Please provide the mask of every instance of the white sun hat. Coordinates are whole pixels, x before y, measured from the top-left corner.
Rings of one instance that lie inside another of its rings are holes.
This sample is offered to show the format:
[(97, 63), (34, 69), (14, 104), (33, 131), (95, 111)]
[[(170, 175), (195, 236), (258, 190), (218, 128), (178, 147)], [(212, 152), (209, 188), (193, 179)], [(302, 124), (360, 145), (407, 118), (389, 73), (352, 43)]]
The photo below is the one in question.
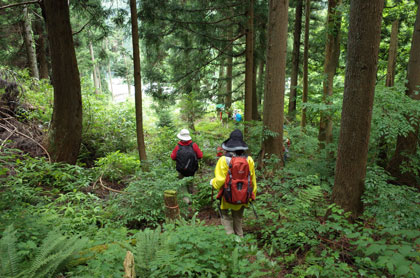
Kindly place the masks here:
[(191, 137), (189, 131), (186, 129), (182, 129), (177, 135), (178, 138), (183, 141), (187, 141), (191, 140)]

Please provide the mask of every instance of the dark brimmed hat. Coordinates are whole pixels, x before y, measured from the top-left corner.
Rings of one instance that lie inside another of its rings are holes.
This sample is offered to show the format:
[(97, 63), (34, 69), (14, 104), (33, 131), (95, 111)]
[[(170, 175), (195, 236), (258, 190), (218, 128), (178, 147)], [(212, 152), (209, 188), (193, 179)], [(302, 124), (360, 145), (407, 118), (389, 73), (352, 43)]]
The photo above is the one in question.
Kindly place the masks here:
[(222, 144), (222, 148), (227, 151), (232, 151), (247, 150), (248, 148), (247, 144), (243, 141), (243, 137), (242, 132), (238, 129), (237, 129), (232, 132), (231, 133), (229, 139), (225, 140)]

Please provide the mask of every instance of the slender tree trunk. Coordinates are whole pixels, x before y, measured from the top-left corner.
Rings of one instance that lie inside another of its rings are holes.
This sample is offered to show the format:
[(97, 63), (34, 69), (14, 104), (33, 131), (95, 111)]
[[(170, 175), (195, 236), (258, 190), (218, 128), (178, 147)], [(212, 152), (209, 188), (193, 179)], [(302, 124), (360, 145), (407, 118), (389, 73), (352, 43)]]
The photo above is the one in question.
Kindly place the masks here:
[(361, 199), (364, 189), (364, 181), (366, 173), (367, 156), (372, 113), (380, 37), (382, 13), (384, 0), (352, 0), (350, 7), (350, 12), (347, 54), (347, 62), (339, 142), (335, 173), (335, 178), (332, 197), (335, 203), (342, 207), (346, 211), (350, 211), (354, 217), (358, 216), (363, 210)]
[[(230, 117), (232, 102), (232, 93), (233, 63), (233, 47), (232, 45), (229, 47), (227, 60), (226, 79), (226, 90), (225, 107), (228, 114), (228, 117)], [(228, 36), (231, 40), (232, 36), (232, 31), (230, 28), (228, 33), (230, 34)]]
[[(333, 81), (339, 61), (340, 47), (341, 12), (336, 10), (337, 6), (341, 5), (341, 0), (329, 0), (328, 5), (327, 34), (324, 67), (324, 73), (325, 77), (323, 85), (323, 101), (328, 107), (332, 104), (330, 99), (333, 94)], [(331, 143), (333, 138), (332, 133), (332, 125), (333, 127), (332, 117), (328, 108), (325, 112), (321, 111), (320, 120), (320, 125), (318, 138), (320, 142), (320, 147), (322, 148), (326, 145), (323, 143)]]
[(31, 74), (32, 77), (39, 78), (39, 74), (36, 57), (34, 47), (31, 24), (31, 20), (29, 16), (28, 10), (26, 4), (23, 9), (24, 17), (24, 29), (24, 40), (26, 48), (27, 56)]
[(131, 21), (132, 27), (133, 58), (134, 64), (134, 71), (135, 93), (136, 119), (137, 134), (137, 138), (139, 154), (140, 159), (143, 163), (147, 158), (146, 155), (144, 139), (143, 128), (142, 103), (141, 77), (140, 66), (140, 58), (139, 37), (137, 17), (137, 11), (136, 0), (130, 0)]
[[(386, 87), (394, 87), (395, 71), (396, 60), (398, 41), (398, 29), (399, 21), (395, 20), (392, 25), (390, 40), (388, 60), (387, 70), (386, 83)], [(388, 159), (387, 154), (387, 145), (384, 134), (379, 138), (378, 149), (379, 149), (378, 156), (378, 165), (385, 168)]]
[[(245, 103), (244, 120), (249, 123), (252, 119), (253, 112), (252, 110), (253, 106), (252, 104), (253, 86), (254, 84), (253, 79), (254, 73), (253, 75), (254, 68), (253, 64), (254, 54), (254, 26), (253, 28), (254, 22), (254, 0), (248, 0), (248, 20), (246, 34), (246, 58), (245, 81)], [(244, 135), (247, 136), (247, 128), (245, 127)]]
[(129, 69), (126, 57), (124, 54), (124, 61), (125, 67), (127, 71), (126, 77), (126, 81), (128, 86), (128, 93), (130, 97), (131, 95), (131, 84), (130, 80), (129, 73), (128, 74)]
[(392, 25), (391, 33), (389, 50), (388, 63), (387, 69), (386, 84), (387, 87), (394, 87), (395, 72), (396, 58), (397, 54), (398, 40), (398, 31), (399, 21), (395, 20)]
[[(397, 181), (402, 184), (413, 185), (420, 187), (419, 181), (412, 172), (402, 172), (400, 168), (404, 163), (409, 161), (408, 155), (415, 155), (418, 149), (419, 123), (418, 125), (419, 118), (416, 123), (412, 125), (414, 131), (409, 132), (406, 137), (398, 136), (395, 152), (387, 168), (392, 175), (397, 178)], [(420, 2), (419, 2), (412, 40), (407, 75), (406, 94), (414, 100), (420, 101), (420, 94), (418, 93), (420, 85)]]
[(306, 0), (305, 5), (305, 27), (304, 44), (303, 65), (303, 82), (302, 103), (302, 112), (301, 125), (304, 129), (306, 125), (306, 108), (305, 106), (307, 102), (308, 96), (308, 62), (309, 40), (309, 33), (310, 11), (310, 0)]
[(283, 128), (284, 114), (283, 110), (284, 104), (285, 77), (287, 42), (288, 5), (288, 0), (269, 0), (269, 7), (268, 33), (266, 74), (263, 122), (264, 129), (276, 132), (277, 136), (269, 136), (265, 138), (262, 144), (262, 158), (266, 155), (276, 155), (280, 160), (279, 167), (283, 166)]
[(219, 71), (219, 88), (217, 96), (217, 103), (219, 104), (223, 104), (224, 102), (223, 96), (225, 95), (223, 86), (225, 81), (225, 66), (224, 59), (225, 58), (221, 59)]
[(92, 68), (93, 78), (95, 90), (95, 94), (99, 94), (99, 87), (100, 87), (98, 78), (97, 74), (95, 61), (93, 47), (91, 42), (89, 42), (89, 49), (91, 57), (92, 64)]
[(67, 0), (44, 0), (43, 4), (47, 27), (52, 70), (52, 82), (54, 89), (54, 104), (50, 135), (49, 151), (54, 161), (66, 162), (71, 164), (75, 163), (80, 149), (82, 130), (82, 107), (81, 90), (79, 74), (70, 23), (69, 9)]
[(295, 118), (296, 110), (297, 86), (299, 67), (299, 61), (301, 40), (302, 20), (302, 16), (303, 0), (297, 0), (296, 12), (295, 16), (294, 35), (294, 39), (292, 57), (292, 65), (291, 80), (289, 100), (288, 114), (288, 118), (292, 120)]
[(112, 81), (112, 77), (110, 65), (110, 63), (108, 60), (107, 68), (109, 81), (111, 94), (112, 100), (114, 100), (114, 94)]
[(264, 67), (265, 63), (264, 60), (261, 60), (259, 65), (258, 82), (258, 92), (257, 90), (258, 95), (257, 98), (259, 107), (262, 103), (262, 100), (264, 92)]
[(252, 119), (253, 121), (257, 121), (260, 117), (259, 118), (258, 107), (257, 86), (257, 64), (254, 56), (253, 73), (253, 77), (252, 96)]
[(36, 42), (36, 54), (39, 66), (39, 78), (42, 79), (48, 79), (49, 75), (48, 69), (48, 65), (46, 49), (45, 38), (43, 24), (44, 23), (39, 20), (35, 20), (37, 21), (34, 21), (34, 29), (37, 36), (38, 37), (35, 42)]

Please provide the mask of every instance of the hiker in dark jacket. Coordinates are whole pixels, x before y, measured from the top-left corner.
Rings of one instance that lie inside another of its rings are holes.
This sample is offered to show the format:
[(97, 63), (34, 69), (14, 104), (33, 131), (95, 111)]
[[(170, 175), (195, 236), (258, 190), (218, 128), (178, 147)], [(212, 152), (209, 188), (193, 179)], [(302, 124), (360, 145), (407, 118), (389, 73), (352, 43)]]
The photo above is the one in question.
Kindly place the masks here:
[[(177, 170), (179, 173), (179, 178), (190, 176), (194, 176), (195, 173), (198, 168), (198, 159), (201, 159), (203, 157), (203, 153), (195, 142), (193, 142), (189, 132), (187, 129), (183, 129), (176, 135), (180, 140), (172, 152), (171, 159), (177, 161)], [(188, 151), (195, 153), (195, 158), (191, 159), (194, 161), (183, 161), (185, 156), (189, 156)], [(188, 192), (192, 194), (192, 185), (188, 187)], [(178, 153), (182, 150), (182, 154)], [(185, 155), (186, 151), (188, 153)]]

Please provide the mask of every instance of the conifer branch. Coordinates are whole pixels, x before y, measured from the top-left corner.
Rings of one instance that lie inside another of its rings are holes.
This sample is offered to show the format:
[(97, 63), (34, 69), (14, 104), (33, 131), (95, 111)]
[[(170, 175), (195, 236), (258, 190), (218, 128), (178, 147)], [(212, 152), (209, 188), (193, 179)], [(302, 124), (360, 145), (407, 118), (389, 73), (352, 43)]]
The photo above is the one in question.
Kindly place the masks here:
[(19, 3), (9, 4), (10, 5), (1, 6), (0, 9), (1, 10), (13, 7), (24, 5), (33, 4), (37, 4), (41, 3), (41, 0), (34, 0), (36, 1), (31, 1)]

